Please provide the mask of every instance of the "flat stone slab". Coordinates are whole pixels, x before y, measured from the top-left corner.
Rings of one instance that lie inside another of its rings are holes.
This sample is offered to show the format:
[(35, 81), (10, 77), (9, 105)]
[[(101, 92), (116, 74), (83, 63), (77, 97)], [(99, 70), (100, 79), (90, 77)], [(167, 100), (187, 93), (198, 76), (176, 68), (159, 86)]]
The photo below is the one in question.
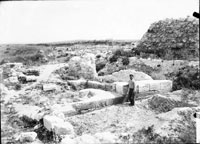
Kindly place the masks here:
[(92, 97), (79, 102), (73, 103), (72, 104), (73, 107), (78, 111), (92, 109), (104, 107), (110, 105), (122, 103), (124, 97), (121, 95), (114, 93), (113, 93), (106, 91), (95, 89), (86, 89), (81, 91), (85, 91), (90, 90), (93, 95)]
[[(135, 92), (138, 93), (142, 93), (155, 91), (160, 92), (170, 92), (172, 89), (172, 81), (168, 80), (144, 80), (140, 81), (136, 81), (135, 84)], [(118, 93), (124, 95), (126, 95), (128, 90), (128, 82), (115, 82), (114, 85), (115, 88), (113, 89)]]

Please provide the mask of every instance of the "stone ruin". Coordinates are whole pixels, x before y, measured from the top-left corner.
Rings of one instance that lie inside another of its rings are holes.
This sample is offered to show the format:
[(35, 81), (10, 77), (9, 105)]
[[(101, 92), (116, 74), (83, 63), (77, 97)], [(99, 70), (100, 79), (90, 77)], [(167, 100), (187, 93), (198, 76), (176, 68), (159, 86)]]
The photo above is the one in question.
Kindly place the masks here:
[(161, 20), (152, 24), (151, 25), (140, 41), (138, 43), (137, 48), (140, 53), (144, 53), (149, 54), (149, 55), (154, 54), (159, 57), (165, 59), (191, 59), (198, 58), (199, 40), (199, 20), (196, 19), (191, 17), (186, 17), (188, 18), (174, 19), (169, 19)]
[[(113, 73), (112, 77), (116, 77), (116, 81), (112, 83), (101, 82), (98, 78), (95, 67), (95, 63), (94, 59), (95, 57), (91, 54), (87, 54), (81, 57), (76, 57), (72, 58), (69, 62), (69, 75), (77, 76), (80, 79), (76, 80), (68, 80), (66, 84), (70, 86), (76, 87), (79, 95), (79, 101), (66, 104), (57, 104), (51, 105), (50, 109), (51, 113), (47, 114), (41, 107), (33, 105), (25, 104), (15, 104), (9, 107), (11, 111), (15, 110), (18, 117), (25, 117), (32, 120), (37, 121), (43, 120), (44, 127), (48, 130), (53, 132), (58, 135), (73, 135), (74, 133), (73, 127), (70, 123), (63, 120), (65, 117), (79, 114), (83, 111), (92, 109), (96, 109), (111, 105), (122, 103), (123, 99), (127, 92), (128, 86), (128, 82), (129, 74), (132, 73), (135, 77), (137, 81), (135, 87), (136, 93), (140, 94), (141, 98), (143, 93), (152, 93), (167, 92), (171, 91), (172, 86), (172, 82), (168, 80), (154, 80), (149, 76), (141, 72), (138, 72), (134, 70), (124, 70), (117, 72)], [(3, 65), (3, 70), (5, 75), (4, 80), (7, 83), (20, 83), (29, 82), (30, 76), (34, 77), (34, 81), (31, 80), (32, 83), (37, 82), (40, 75), (40, 73), (38, 70), (30, 69), (24, 69), (20, 63), (9, 63)], [(35, 141), (37, 134), (33, 132), (28, 132), (26, 133), (21, 133), (17, 139), (22, 142), (25, 141)], [(41, 89), (44, 93), (52, 91), (57, 91), (57, 83), (50, 83), (40, 82), (37, 84), (42, 85), (42, 89)], [(13, 77), (17, 80), (16, 81), (12, 81), (9, 79)], [(10, 102), (9, 98), (6, 103)], [(15, 95), (14, 91), (11, 95)], [(56, 82), (61, 83), (60, 80)], [(28, 88), (31, 89), (31, 87)]]

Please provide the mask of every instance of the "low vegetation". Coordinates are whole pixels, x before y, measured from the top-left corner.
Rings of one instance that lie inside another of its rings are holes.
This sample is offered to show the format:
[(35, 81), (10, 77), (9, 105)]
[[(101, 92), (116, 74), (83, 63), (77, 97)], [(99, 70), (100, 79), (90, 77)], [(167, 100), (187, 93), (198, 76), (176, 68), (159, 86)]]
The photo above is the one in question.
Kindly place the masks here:
[(175, 78), (173, 82), (173, 90), (178, 90), (184, 88), (194, 89), (199, 90), (200, 88), (200, 79), (198, 69), (190, 66), (186, 66), (181, 69), (176, 73), (175, 74)]
[[(174, 135), (171, 134), (167, 136), (162, 136), (156, 133), (155, 132), (154, 125), (150, 126), (147, 128), (143, 128), (135, 133), (133, 135), (133, 143), (156, 143), (161, 144), (172, 143), (176, 143), (180, 144), (185, 143), (195, 143), (196, 141), (196, 126), (195, 122), (192, 118), (191, 115), (193, 114), (192, 111), (187, 111), (189, 112), (180, 112), (179, 114), (182, 118), (182, 120), (172, 120), (170, 123), (170, 131), (172, 131)], [(178, 123), (174, 129), (173, 125), (174, 123)]]

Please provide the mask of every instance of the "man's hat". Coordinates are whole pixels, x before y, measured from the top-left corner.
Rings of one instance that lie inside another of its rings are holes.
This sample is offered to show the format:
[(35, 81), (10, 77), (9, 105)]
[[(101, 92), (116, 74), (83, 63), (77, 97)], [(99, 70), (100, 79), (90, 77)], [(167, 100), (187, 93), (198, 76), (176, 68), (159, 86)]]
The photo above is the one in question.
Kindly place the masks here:
[(128, 75), (131, 76), (135, 76), (132, 74)]

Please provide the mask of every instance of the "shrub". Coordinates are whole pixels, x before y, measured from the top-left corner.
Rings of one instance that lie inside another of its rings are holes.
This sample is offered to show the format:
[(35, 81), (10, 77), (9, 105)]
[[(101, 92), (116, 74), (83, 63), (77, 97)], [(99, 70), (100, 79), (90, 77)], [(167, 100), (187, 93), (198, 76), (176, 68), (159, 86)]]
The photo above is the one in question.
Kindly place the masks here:
[(0, 65), (2, 65), (6, 63), (9, 63), (9, 61), (5, 59), (3, 59), (0, 63)]
[[(156, 143), (160, 144), (173, 143), (181, 143), (179, 144), (186, 143), (195, 143), (195, 125), (193, 121), (192, 123), (191, 116), (187, 114), (185, 115), (181, 114), (184, 120), (180, 121), (181, 122), (181, 126), (177, 126), (176, 128), (172, 128), (172, 125), (170, 125), (171, 129), (175, 134), (176, 132), (176, 137), (173, 137), (173, 135), (166, 136), (162, 136), (156, 133), (155, 132), (154, 125), (148, 127), (147, 129), (143, 128), (140, 130), (136, 132), (132, 135), (134, 144), (135, 143)], [(171, 124), (173, 123), (172, 121)]]
[(100, 72), (99, 71), (98, 76), (104, 76), (106, 74), (104, 72)]
[(21, 90), (21, 85), (20, 84), (16, 84), (15, 86), (15, 90)]
[(165, 136), (163, 137), (156, 133), (155, 134), (154, 125), (151, 126), (150, 125), (147, 129), (143, 128), (135, 133), (134, 133), (132, 137), (133, 137), (133, 142), (136, 143), (157, 143), (162, 144), (175, 142), (176, 141), (172, 139), (174, 138), (168, 138)]
[(38, 61), (40, 60), (45, 56), (40, 53), (37, 53), (29, 58), (33, 61)]
[(123, 52), (123, 49), (117, 49), (114, 53), (114, 55), (118, 56), (122, 56)]
[(198, 77), (198, 69), (190, 66), (187, 66), (182, 68), (176, 73), (175, 74), (175, 79), (173, 81), (173, 85), (172, 89), (174, 90), (178, 90), (184, 88), (196, 89), (196, 90), (200, 89), (200, 81)]
[(106, 64), (106, 62), (99, 62), (101, 63), (97, 63), (96, 66), (96, 70), (97, 72), (104, 68)]
[(101, 56), (99, 53), (97, 56), (96, 54), (96, 58), (98, 58), (98, 60)]
[(123, 57), (122, 60), (123, 65), (128, 65), (129, 63), (129, 58), (127, 57)]
[(111, 63), (116, 62), (118, 60), (119, 56), (115, 55), (112, 55), (109, 60), (110, 62)]

